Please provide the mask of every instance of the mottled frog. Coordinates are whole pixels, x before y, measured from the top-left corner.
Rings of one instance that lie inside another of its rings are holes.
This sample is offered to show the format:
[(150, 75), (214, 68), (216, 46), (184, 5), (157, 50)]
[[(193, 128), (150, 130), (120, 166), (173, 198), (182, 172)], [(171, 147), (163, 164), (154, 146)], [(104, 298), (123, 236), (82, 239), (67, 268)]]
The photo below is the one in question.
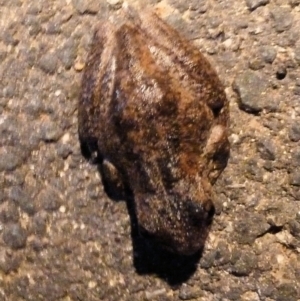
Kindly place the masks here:
[(212, 185), (226, 166), (229, 155), (228, 129), (229, 109), (223, 86), (213, 68), (208, 61), (191, 42), (187, 40), (154, 13), (145, 11), (139, 13), (131, 8), (127, 8), (122, 11), (123, 21), (117, 24), (110, 21), (102, 22), (96, 29), (82, 80), (82, 89), (79, 105), (79, 136), (82, 147), (90, 155), (96, 153), (106, 167), (107, 179), (112, 175), (112, 183), (116, 183), (116, 178), (132, 191), (140, 233), (146, 233), (168, 249), (179, 254), (190, 255), (201, 249), (207, 236), (214, 212)]

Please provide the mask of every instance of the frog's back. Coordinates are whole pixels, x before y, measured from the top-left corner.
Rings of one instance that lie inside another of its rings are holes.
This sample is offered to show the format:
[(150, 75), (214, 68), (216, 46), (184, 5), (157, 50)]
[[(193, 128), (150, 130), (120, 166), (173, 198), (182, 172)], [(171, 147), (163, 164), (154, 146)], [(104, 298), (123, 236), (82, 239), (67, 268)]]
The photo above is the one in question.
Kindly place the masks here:
[(131, 149), (134, 154), (145, 155), (151, 157), (160, 156), (158, 150), (170, 153), (193, 150), (197, 147), (197, 153), (191, 154), (191, 157), (201, 155), (212, 126), (220, 124), (226, 128), (228, 117), (228, 104), (222, 85), (210, 64), (196, 48), (153, 14), (146, 13), (140, 18), (136, 15), (130, 15), (126, 22), (117, 27), (109, 22), (103, 23), (96, 32), (92, 48), (83, 79), (83, 94), (80, 106), (82, 136), (89, 136), (98, 139), (104, 156), (109, 157), (118, 150), (120, 156), (127, 155)]

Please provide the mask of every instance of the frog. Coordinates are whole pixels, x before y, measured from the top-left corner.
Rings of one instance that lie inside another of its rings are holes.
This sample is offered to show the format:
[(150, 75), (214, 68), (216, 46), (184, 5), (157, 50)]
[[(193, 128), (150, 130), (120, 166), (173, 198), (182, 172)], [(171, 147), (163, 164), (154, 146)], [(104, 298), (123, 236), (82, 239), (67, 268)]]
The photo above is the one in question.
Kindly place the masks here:
[(102, 172), (102, 178), (111, 191), (129, 189), (134, 201), (134, 209), (140, 234), (152, 239), (168, 251), (181, 255), (188, 256), (202, 250), (209, 233), (215, 212), (213, 185), (227, 165), (230, 152), (230, 145), (228, 137), (229, 117), (229, 103), (222, 83), (212, 65), (196, 46), (150, 9), (138, 10), (131, 7), (123, 7), (117, 21), (111, 19), (101, 20), (96, 27), (82, 78), (82, 84), (78, 107), (78, 129), (79, 139), (83, 152), (87, 158), (96, 158)]

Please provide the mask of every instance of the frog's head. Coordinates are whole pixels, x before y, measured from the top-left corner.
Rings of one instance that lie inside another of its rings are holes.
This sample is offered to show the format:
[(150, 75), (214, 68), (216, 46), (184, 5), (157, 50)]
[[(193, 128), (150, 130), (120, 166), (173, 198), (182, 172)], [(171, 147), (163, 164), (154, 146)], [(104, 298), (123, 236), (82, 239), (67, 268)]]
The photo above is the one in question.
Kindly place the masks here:
[(175, 253), (183, 255), (192, 255), (203, 248), (213, 217), (215, 211), (213, 203), (211, 198), (211, 194), (204, 190), (199, 183), (195, 187), (191, 187), (185, 192), (181, 191), (179, 186), (167, 194), (162, 195), (156, 194), (157, 195), (136, 196), (136, 211), (140, 230), (142, 234), (154, 239), (167, 249)]

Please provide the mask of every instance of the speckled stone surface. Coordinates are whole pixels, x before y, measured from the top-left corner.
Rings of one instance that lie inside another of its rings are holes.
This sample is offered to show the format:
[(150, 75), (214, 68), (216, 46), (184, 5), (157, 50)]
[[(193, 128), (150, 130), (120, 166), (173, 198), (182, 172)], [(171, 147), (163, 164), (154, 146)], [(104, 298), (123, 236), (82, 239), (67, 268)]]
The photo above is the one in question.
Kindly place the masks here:
[(231, 156), (227, 167), (215, 185), (216, 201), (216, 215), (202, 254), (190, 258), (171, 256), (138, 236), (134, 220), (130, 220), (131, 203), (111, 201), (105, 194), (97, 167), (86, 161), (81, 154), (77, 131), (77, 105), (82, 72), (90, 46), (94, 27), (102, 17), (118, 12), (123, 1), (40, 1), (0, 0), (0, 232), (0, 300), (32, 301), (101, 300), (195, 300), (200, 301), (239, 300), (294, 301), (300, 299), (300, 116), (299, 102), (300, 88), (300, 2), (296, 0), (257, 1), (243, 0), (210, 1), (148, 0), (143, 2), (157, 11), (160, 16), (194, 43), (214, 66), (225, 86), (230, 105), (231, 124), (230, 128)]

